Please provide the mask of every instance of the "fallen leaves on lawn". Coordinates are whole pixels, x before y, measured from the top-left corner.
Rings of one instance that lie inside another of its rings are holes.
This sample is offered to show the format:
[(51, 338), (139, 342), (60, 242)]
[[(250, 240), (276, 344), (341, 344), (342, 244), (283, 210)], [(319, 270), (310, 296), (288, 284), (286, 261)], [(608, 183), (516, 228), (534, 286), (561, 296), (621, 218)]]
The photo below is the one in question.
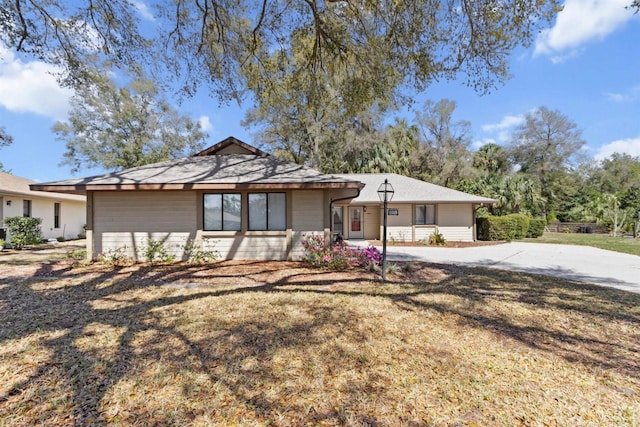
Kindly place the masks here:
[(68, 262), (48, 261), (40, 266), (25, 265), (23, 275), (15, 267), (0, 272), (0, 417), (2, 425), (332, 425), (638, 425), (640, 417), (640, 295), (538, 276), (491, 270), (417, 264), (416, 269), (383, 285), (373, 273), (320, 271), (292, 262), (224, 262), (202, 266), (177, 265), (112, 267), (100, 265), (74, 266)]

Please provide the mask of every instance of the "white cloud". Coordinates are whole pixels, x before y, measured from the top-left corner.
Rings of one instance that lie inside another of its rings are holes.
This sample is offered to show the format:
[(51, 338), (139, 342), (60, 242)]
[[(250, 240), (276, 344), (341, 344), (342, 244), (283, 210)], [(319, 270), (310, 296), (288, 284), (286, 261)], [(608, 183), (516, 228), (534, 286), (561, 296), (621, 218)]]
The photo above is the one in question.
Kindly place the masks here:
[(69, 108), (69, 100), (73, 95), (73, 91), (67, 88), (62, 88), (58, 83), (54, 75), (59, 69), (51, 65), (39, 61), (23, 62), (4, 46), (0, 46), (0, 105), (10, 111), (21, 113), (34, 113), (57, 120), (66, 120)]
[(640, 156), (640, 137), (632, 138), (614, 141), (608, 144), (601, 146), (598, 151), (594, 157), (597, 160), (602, 160), (609, 157), (615, 153), (625, 153), (635, 157)]
[(198, 120), (199, 123), (201, 127), (201, 130), (206, 133), (211, 133), (214, 129), (209, 117), (205, 115), (202, 115)]
[(552, 55), (554, 62), (561, 62), (567, 55), (556, 55), (559, 52), (573, 51), (568, 56), (575, 55), (575, 50), (587, 41), (602, 39), (620, 27), (634, 16), (633, 11), (625, 8), (630, 4), (630, 0), (566, 0), (562, 11), (558, 14), (555, 25), (550, 29), (542, 30), (537, 39), (534, 54)]
[(473, 150), (478, 150), (484, 146), (490, 144), (497, 144), (497, 142), (492, 138), (484, 138), (486, 139), (477, 140), (473, 141), (471, 145)]
[(499, 142), (507, 142), (511, 134), (511, 130), (515, 127), (523, 123), (525, 119), (523, 115), (505, 115), (499, 123), (495, 124), (486, 124), (481, 127), (482, 131), (488, 133), (497, 133), (496, 138), (487, 138), (485, 140), (495, 143), (495, 139)]
[(141, 1), (133, 1), (133, 4), (136, 9), (142, 18), (149, 21), (155, 21), (155, 18), (153, 14), (147, 4)]
[(630, 102), (636, 99), (640, 98), (640, 85), (636, 85), (631, 88), (625, 92), (621, 93), (608, 93), (606, 94), (609, 100), (619, 103), (626, 102)]

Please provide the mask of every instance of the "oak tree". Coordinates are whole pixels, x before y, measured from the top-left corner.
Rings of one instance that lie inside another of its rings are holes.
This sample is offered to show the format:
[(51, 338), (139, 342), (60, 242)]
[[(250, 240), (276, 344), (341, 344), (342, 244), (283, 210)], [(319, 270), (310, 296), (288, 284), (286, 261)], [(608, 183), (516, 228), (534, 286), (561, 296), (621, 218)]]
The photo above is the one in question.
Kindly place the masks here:
[(99, 167), (109, 170), (119, 170), (186, 156), (201, 149), (205, 135), (200, 128), (200, 124), (178, 114), (167, 101), (161, 98), (158, 90), (153, 82), (140, 76), (136, 77), (123, 87), (118, 86), (112, 79), (94, 71), (90, 83), (78, 89), (71, 101), (71, 108), (68, 121), (58, 122), (54, 125), (53, 130), (59, 140), (66, 142), (65, 163), (72, 166), (72, 171), (76, 172), (83, 168)]

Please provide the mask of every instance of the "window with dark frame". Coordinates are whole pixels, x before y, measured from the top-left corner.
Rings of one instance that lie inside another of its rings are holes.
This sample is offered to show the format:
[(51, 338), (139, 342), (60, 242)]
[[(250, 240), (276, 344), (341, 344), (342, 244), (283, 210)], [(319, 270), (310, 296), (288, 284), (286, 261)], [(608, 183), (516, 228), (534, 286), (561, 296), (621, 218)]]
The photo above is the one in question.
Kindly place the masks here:
[(203, 226), (205, 231), (241, 231), (242, 203), (241, 193), (214, 193), (212, 194), (204, 194), (203, 201)]
[(61, 204), (59, 203), (54, 203), (54, 228), (56, 229), (60, 228), (60, 212)]
[(248, 193), (249, 230), (254, 231), (281, 231), (286, 230), (286, 193)]
[(415, 205), (415, 225), (430, 225), (435, 224), (435, 205), (431, 204), (426, 205)]
[(23, 200), (23, 217), (31, 217), (32, 215), (32, 204), (31, 200)]

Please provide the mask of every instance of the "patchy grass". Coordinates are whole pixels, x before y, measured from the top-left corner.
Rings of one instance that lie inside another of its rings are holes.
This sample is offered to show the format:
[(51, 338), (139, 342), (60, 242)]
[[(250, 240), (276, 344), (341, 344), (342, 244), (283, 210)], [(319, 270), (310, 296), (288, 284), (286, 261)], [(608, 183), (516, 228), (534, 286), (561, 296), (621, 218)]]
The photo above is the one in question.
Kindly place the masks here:
[(639, 425), (640, 413), (640, 295), (578, 283), (517, 273), (413, 263), (411, 271), (382, 285), (371, 273), (313, 271), (298, 263), (270, 262), (224, 262), (209, 266), (136, 266), (117, 268), (98, 265), (75, 267), (70, 260), (45, 262), (23, 271), (0, 269), (0, 425), (54, 425), (480, 425), (503, 426), (528, 425)]
[(541, 243), (564, 244), (590, 246), (602, 249), (635, 255), (640, 255), (640, 240), (636, 240), (631, 238), (613, 237), (601, 234), (588, 234), (566, 233), (551, 233), (547, 232), (541, 237), (533, 239), (524, 239), (525, 242)]

